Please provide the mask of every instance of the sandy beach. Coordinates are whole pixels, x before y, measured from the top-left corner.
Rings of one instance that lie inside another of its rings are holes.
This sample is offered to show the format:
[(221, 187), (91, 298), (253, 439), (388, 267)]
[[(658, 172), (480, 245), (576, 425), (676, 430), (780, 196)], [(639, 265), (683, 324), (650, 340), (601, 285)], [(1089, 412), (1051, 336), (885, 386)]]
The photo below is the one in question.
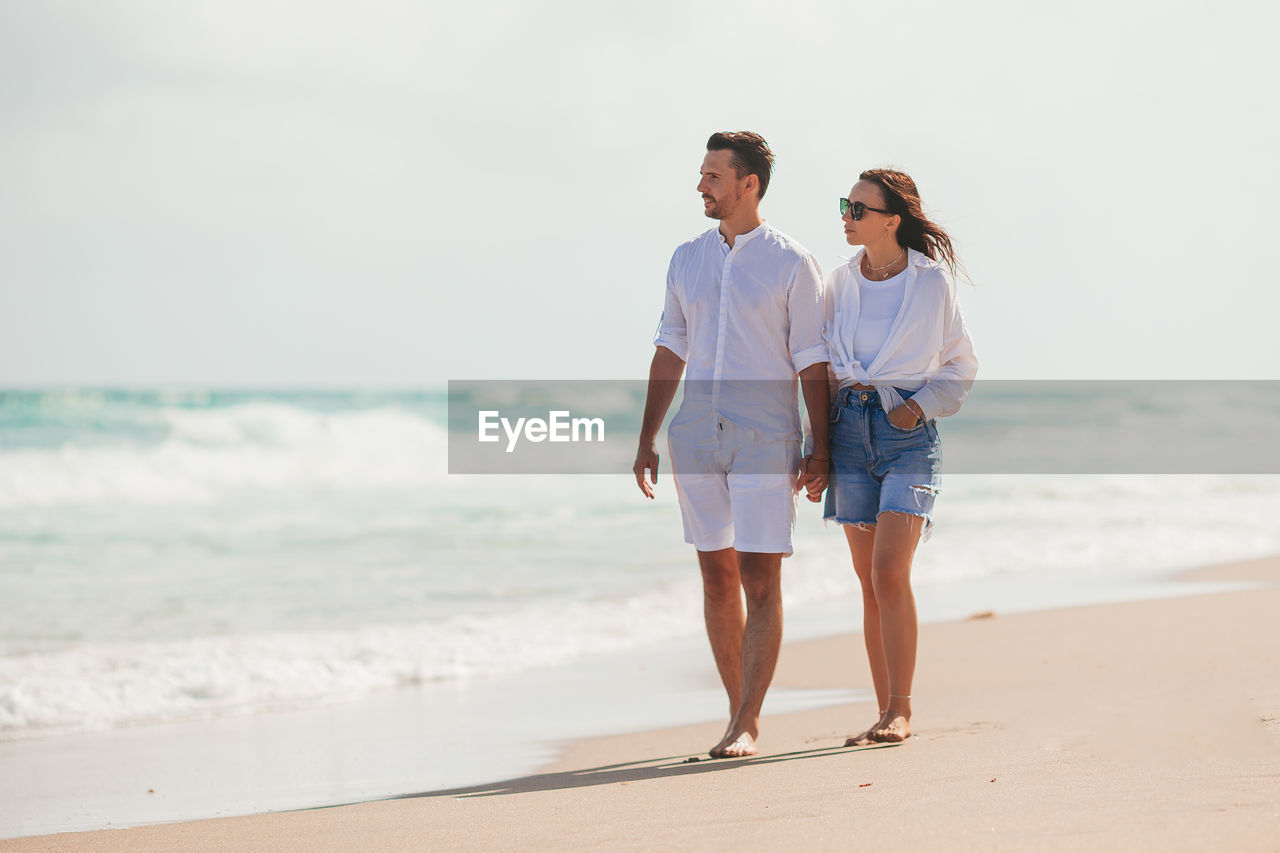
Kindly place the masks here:
[[(2, 851), (95, 850), (351, 850), (611, 848), (737, 849), (743, 847), (914, 849), (1195, 849), (1280, 850), (1280, 557), (1194, 571), (1188, 579), (1249, 581), (1256, 585), (1240, 591), (980, 618), (923, 626), (915, 696), (915, 736), (902, 745), (843, 748), (843, 739), (872, 720), (875, 709), (863, 703), (772, 716), (766, 703), (760, 755), (744, 760), (710, 761), (703, 752), (721, 733), (716, 723), (569, 743), (554, 764), (532, 776), (384, 801), (312, 810), (3, 841)], [(774, 682), (777, 687), (869, 687), (859, 635), (787, 644)]]

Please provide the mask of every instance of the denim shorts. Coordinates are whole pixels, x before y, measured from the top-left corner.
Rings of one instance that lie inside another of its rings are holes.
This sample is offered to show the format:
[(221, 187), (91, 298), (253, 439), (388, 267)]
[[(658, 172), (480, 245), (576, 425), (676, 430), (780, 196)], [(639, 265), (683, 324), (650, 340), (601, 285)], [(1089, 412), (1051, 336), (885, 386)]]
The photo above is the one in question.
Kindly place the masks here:
[[(932, 524), (932, 510), (940, 482), (941, 448), (936, 423), (930, 420), (906, 431), (890, 423), (876, 391), (847, 387), (840, 390), (831, 410), (831, 441), (832, 471), (826, 497), (824, 518), (851, 525), (875, 525), (880, 513), (894, 511), (925, 518), (925, 533)], [(903, 399), (909, 399), (912, 392), (900, 391)]]

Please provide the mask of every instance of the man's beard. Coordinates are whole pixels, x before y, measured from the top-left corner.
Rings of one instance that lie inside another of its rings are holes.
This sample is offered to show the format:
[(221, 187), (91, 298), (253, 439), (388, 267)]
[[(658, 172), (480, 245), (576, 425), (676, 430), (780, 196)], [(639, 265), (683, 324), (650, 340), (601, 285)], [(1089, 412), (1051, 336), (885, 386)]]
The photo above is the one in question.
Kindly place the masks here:
[(704, 213), (706, 217), (718, 220), (723, 220), (731, 213), (726, 203), (734, 200), (728, 199), (723, 199), (717, 200), (712, 197), (712, 203), (710, 207), (705, 208)]

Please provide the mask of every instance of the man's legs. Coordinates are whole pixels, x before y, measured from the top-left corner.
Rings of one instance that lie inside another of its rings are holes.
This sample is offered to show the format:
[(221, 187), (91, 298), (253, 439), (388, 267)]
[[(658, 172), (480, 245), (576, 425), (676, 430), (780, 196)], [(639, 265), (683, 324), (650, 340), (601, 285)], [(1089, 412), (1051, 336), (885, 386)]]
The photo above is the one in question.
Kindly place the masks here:
[(764, 699), (776, 667), (780, 649), (783, 617), (780, 585), (781, 553), (736, 552), (738, 573), (746, 599), (746, 612), (740, 643), (740, 699), (732, 710), (732, 717), (724, 737), (709, 753), (714, 757), (740, 757), (757, 753), (755, 741), (759, 734), (759, 719)]
[(729, 700), (729, 713), (731, 717), (736, 714), (742, 698), (742, 647), (746, 618), (742, 601), (742, 582), (740, 577), (737, 553), (731, 548), (697, 552), (703, 581), (704, 599), (704, 616), (708, 636), (717, 668)]
[[(730, 721), (723, 738), (711, 751), (713, 758), (755, 754), (762, 703), (777, 664), (782, 632), (781, 558), (791, 551), (791, 534), (795, 513), (795, 469), (799, 461), (799, 441), (753, 442), (751, 434), (726, 421), (718, 424), (718, 450), (714, 457), (695, 453), (678, 440), (679, 432), (668, 434), (687, 541), (697, 546), (704, 591), (704, 616), (715, 662), (730, 703)], [(720, 457), (732, 456), (735, 473), (725, 474)], [(745, 549), (715, 546), (732, 542)]]

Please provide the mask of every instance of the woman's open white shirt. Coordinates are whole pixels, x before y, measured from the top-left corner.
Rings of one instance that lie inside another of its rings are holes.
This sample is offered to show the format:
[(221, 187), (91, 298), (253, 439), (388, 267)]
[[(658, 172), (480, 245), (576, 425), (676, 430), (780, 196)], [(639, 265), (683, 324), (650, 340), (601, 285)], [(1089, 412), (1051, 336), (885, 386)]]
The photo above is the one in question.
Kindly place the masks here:
[(919, 386), (913, 397), (927, 420), (949, 415), (959, 410), (977, 375), (978, 363), (957, 297), (955, 284), (941, 265), (912, 248), (909, 252), (903, 304), (877, 357), (868, 365), (862, 365), (853, 355), (853, 336), (858, 324), (860, 295), (856, 272), (864, 250), (860, 250), (848, 263), (833, 270), (827, 277), (825, 296), (826, 320), (824, 330), (830, 365), (842, 387), (856, 383), (876, 387), (884, 410), (891, 411), (904, 402), (894, 385)]

